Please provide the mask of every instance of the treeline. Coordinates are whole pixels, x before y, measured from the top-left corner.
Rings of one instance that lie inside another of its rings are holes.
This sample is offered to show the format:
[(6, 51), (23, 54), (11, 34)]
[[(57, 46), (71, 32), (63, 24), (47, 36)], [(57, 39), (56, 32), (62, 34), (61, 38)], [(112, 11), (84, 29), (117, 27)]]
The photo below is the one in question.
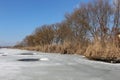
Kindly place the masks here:
[[(86, 56), (87, 57), (94, 59), (109, 59), (111, 60), (120, 58), (119, 47), (120, 46), (119, 44), (120, 40), (119, 40), (120, 24), (120, 0), (117, 1), (117, 3), (111, 3), (111, 1), (109, 0), (92, 0), (92, 1), (88, 3), (80, 4), (80, 6), (74, 9), (75, 10), (71, 13), (69, 13), (65, 14), (65, 18), (61, 23), (57, 23), (49, 25), (44, 25), (39, 27), (30, 35), (25, 38), (21, 43), (16, 45), (16, 47), (20, 46), (25, 47), (30, 47), (35, 49), (44, 51), (49, 52), (56, 52), (69, 53), (74, 54), (72, 53), (78, 54), (82, 54)], [(44, 50), (41, 49), (45, 48), (44, 49)]]

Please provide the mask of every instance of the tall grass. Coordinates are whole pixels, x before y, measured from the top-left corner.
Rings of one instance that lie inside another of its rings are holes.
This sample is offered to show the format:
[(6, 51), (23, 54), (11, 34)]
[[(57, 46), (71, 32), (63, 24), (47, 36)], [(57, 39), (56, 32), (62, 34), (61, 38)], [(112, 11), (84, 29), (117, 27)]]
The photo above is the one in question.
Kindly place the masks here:
[(70, 42), (65, 42), (62, 44), (54, 44), (41, 46), (29, 47), (22, 47), (21, 49), (33, 50), (38, 51), (46, 52), (50, 53), (54, 53), (69, 54), (74, 54), (83, 55), (89, 59), (96, 60), (105, 61), (109, 62), (113, 61), (115, 62), (120, 61), (120, 48), (115, 45), (115, 44), (108, 42), (106, 42), (104, 46), (102, 45), (100, 41), (96, 41), (94, 42), (91, 44), (90, 44), (87, 46), (86, 47), (81, 45), (80, 43), (76, 43), (74, 44)]
[(84, 52), (84, 56), (85, 56), (90, 59), (98, 60), (110, 62), (112, 61), (116, 62), (120, 60), (120, 48), (116, 46), (116, 45), (112, 43), (106, 42), (104, 46), (102, 45), (100, 41), (96, 41), (98, 42), (95, 42), (87, 47), (85, 54)]
[(33, 50), (38, 51), (46, 52), (51, 53), (55, 53), (68, 54), (83, 54), (85, 51), (84, 47), (83, 49), (82, 46), (79, 44), (74, 44), (69, 42), (65, 42), (62, 44), (53, 44), (41, 46), (27, 47), (21, 47), (21, 49)]

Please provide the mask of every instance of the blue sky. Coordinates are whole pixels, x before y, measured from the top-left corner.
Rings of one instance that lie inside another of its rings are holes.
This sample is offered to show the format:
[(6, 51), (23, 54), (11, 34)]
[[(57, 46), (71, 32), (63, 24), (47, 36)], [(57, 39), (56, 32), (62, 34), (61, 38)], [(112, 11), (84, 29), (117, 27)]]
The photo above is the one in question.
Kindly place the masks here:
[(15, 43), (20, 41), (27, 35), (31, 34), (35, 29), (35, 28), (44, 24), (50, 24), (59, 22), (63, 20), (64, 18), (65, 13), (67, 12), (71, 13), (75, 7), (77, 7), (78, 4), (82, 2), (87, 2), (91, 0), (0, 0), (0, 45), (8, 45), (15, 44)]

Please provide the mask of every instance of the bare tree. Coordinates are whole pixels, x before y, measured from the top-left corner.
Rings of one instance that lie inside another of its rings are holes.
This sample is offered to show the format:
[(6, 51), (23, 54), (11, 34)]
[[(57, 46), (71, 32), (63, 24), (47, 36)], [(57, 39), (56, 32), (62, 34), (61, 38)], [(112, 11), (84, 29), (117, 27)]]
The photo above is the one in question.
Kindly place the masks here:
[(51, 44), (53, 41), (54, 37), (54, 33), (53, 26), (51, 25), (44, 25), (40, 27), (35, 30), (35, 32), (34, 32), (37, 43), (36, 46), (37, 44), (40, 45)]

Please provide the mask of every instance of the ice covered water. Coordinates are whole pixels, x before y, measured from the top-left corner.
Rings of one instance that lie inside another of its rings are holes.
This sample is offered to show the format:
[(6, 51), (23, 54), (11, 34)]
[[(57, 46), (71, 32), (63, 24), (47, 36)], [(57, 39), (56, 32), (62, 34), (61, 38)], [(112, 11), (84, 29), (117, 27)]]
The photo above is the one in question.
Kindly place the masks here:
[[(7, 53), (7, 56), (1, 56), (0, 54), (0, 80), (119, 80), (120, 78), (120, 64), (113, 64), (101, 62), (96, 61), (92, 61), (88, 60), (81, 56), (75, 55), (65, 55), (45, 53), (46, 54), (37, 52), (37, 55), (17, 55), (15, 54), (26, 53), (31, 52), (32, 53), (34, 52), (24, 50), (12, 49), (0, 49), (0, 53)], [(23, 58), (39, 58), (40, 60), (41, 61), (37, 61), (33, 62), (31, 61), (29, 62), (17, 61), (18, 59), (22, 59)]]

